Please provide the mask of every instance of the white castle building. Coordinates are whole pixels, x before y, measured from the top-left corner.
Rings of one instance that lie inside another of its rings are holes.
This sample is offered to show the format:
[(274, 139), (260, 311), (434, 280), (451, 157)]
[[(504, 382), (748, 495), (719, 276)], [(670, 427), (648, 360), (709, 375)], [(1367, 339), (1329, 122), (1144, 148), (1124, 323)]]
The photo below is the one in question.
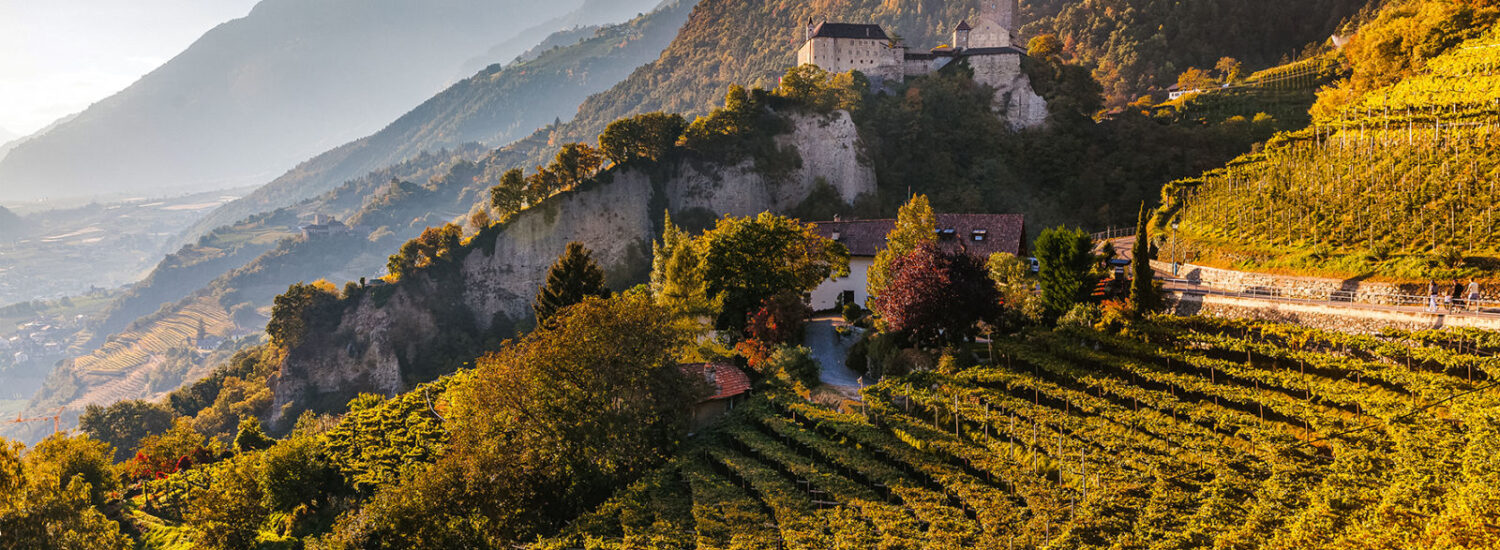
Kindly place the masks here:
[(879, 25), (822, 22), (818, 24), (808, 21), (805, 43), (798, 52), (798, 65), (811, 64), (831, 72), (840, 73), (859, 70), (877, 87), (887, 82), (903, 82), (905, 78), (933, 73), (961, 60), (973, 69), (975, 81), (996, 89), (994, 108), (1015, 128), (1038, 126), (1046, 119), (1046, 102), (1033, 91), (1020, 65), (1025, 51), (1015, 46), (1014, 27), (1015, 0), (985, 0), (976, 25), (961, 21), (953, 31), (952, 44), (938, 47), (925, 52), (909, 51), (905, 45), (891, 39)]

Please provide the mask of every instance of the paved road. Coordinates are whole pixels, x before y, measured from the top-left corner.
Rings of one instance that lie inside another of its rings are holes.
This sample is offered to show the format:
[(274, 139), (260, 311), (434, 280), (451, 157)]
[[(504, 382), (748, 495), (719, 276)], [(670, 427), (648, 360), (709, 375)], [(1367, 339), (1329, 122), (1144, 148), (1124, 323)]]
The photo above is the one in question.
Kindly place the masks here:
[(1236, 292), (1179, 280), (1170, 280), (1163, 285), (1163, 289), (1167, 291), (1188, 294), (1240, 297), (1352, 309), (1419, 314), (1429, 315), (1436, 319), (1451, 316), (1493, 319), (1500, 317), (1500, 313), (1493, 309), (1486, 307), (1479, 311), (1459, 309), (1450, 310), (1444, 306), (1436, 310), (1429, 310), (1424, 306), (1403, 306), (1345, 301), (1285, 297), (1252, 292)]
[(854, 399), (858, 399), (857, 393), (859, 388), (858, 380), (859, 375), (845, 366), (848, 350), (855, 340), (852, 335), (841, 339), (837, 333), (835, 327), (843, 324), (842, 318), (830, 315), (815, 318), (809, 321), (806, 327), (805, 344), (811, 351), (812, 356), (821, 366), (820, 379), (824, 384), (834, 387)]
[[(1262, 299), (1343, 308), (1431, 315), (1436, 321), (1447, 316), (1473, 317), (1494, 319), (1500, 312), (1486, 305), (1480, 312), (1458, 309), (1451, 311), (1444, 307), (1436, 311), (1429, 310), (1423, 305), (1389, 305), (1324, 299), (1294, 298), (1267, 295), (1263, 293), (1251, 292), (1237, 292), (1233, 290), (1217, 288), (1179, 279), (1171, 273), (1153, 270), (1156, 278), (1164, 282), (1164, 290), (1189, 294), (1209, 294)], [(1131, 248), (1135, 237), (1124, 237), (1112, 240), (1118, 255), (1125, 259), (1131, 259)]]

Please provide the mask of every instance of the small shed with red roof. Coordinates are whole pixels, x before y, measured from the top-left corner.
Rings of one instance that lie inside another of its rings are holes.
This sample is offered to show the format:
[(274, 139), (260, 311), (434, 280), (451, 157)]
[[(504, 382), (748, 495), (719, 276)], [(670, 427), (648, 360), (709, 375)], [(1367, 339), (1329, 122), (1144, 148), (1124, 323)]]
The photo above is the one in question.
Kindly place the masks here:
[(749, 378), (742, 370), (731, 364), (720, 362), (696, 363), (680, 365), (682, 372), (691, 378), (702, 381), (712, 393), (698, 401), (694, 408), (690, 425), (693, 432), (699, 431), (710, 424), (720, 416), (731, 410), (748, 396), (751, 386)]

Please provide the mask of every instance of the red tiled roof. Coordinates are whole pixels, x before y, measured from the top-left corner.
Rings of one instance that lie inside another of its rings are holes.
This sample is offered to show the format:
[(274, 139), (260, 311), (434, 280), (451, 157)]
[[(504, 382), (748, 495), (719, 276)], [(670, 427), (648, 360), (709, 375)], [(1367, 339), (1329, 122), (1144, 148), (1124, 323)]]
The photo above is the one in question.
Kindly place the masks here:
[[(961, 246), (972, 255), (983, 258), (997, 252), (1006, 252), (1019, 256), (1024, 254), (1024, 216), (1019, 214), (936, 214), (939, 243)], [(877, 219), (873, 220), (859, 220), (815, 222), (817, 232), (822, 236), (833, 239), (845, 245), (853, 256), (872, 257), (886, 246), (886, 237), (894, 227), (895, 219)], [(975, 241), (976, 236), (983, 238)]]
[[(738, 368), (730, 364), (722, 363), (696, 363), (679, 365), (683, 373), (689, 377), (699, 379), (712, 386), (715, 393), (699, 401), (703, 402), (728, 398), (748, 392), (751, 386), (750, 381), (746, 374)], [(709, 369), (712, 369), (714, 375), (712, 383), (709, 379)]]

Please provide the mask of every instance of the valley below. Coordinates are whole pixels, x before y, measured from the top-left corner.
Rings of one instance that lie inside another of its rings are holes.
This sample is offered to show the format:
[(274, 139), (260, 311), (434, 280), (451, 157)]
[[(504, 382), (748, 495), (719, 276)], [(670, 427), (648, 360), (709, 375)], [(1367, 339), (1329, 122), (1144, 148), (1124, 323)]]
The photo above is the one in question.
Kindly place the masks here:
[(235, 189), (158, 199), (142, 198), (53, 209), (16, 208), (21, 220), (17, 228), (0, 239), (0, 305), (79, 295), (102, 289), (110, 290), (139, 281), (168, 253), (176, 236), (211, 211), (242, 196), (248, 189)]

